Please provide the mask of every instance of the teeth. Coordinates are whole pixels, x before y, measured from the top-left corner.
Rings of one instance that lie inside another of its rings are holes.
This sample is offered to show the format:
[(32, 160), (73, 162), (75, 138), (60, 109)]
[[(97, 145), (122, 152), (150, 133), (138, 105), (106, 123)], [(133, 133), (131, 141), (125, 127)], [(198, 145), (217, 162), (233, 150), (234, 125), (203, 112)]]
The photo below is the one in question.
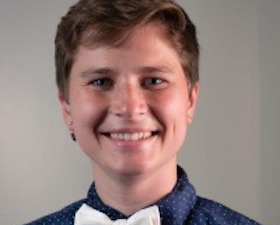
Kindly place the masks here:
[(151, 136), (152, 136), (152, 132), (139, 132), (135, 133), (110, 133), (110, 136), (112, 139), (124, 141), (135, 141), (148, 138)]

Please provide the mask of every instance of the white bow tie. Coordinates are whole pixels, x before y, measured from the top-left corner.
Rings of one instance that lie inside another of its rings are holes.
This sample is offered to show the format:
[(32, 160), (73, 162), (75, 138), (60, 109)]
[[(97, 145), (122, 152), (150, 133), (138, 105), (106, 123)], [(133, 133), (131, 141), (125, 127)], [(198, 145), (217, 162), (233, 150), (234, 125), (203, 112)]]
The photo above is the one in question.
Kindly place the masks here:
[(160, 215), (159, 211), (158, 206), (152, 206), (145, 209), (139, 211), (134, 214), (127, 219), (121, 219), (113, 221), (105, 214), (99, 211), (92, 208), (86, 204), (83, 204), (77, 212), (76, 211), (74, 225), (160, 225)]

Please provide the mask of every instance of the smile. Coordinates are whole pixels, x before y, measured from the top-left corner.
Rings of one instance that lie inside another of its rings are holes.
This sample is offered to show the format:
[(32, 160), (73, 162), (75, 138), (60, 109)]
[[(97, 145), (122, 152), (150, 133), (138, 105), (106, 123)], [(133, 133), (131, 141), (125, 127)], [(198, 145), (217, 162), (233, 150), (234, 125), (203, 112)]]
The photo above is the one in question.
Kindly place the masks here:
[(145, 139), (149, 138), (157, 133), (158, 132), (154, 132), (148, 131), (146, 132), (134, 132), (130, 133), (126, 132), (122, 133), (112, 132), (114, 133), (109, 133), (103, 134), (108, 137), (109, 137), (114, 140), (123, 141), (136, 141)]

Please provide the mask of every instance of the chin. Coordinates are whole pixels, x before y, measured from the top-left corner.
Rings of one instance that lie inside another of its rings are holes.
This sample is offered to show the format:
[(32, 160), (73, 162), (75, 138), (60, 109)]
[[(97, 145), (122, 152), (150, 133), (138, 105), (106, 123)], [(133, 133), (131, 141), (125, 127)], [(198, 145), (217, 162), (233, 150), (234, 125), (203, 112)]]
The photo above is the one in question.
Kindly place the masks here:
[(129, 162), (131, 163), (126, 163), (123, 165), (118, 165), (114, 170), (116, 173), (122, 176), (136, 176), (143, 175), (150, 172), (152, 168), (151, 166), (146, 163), (140, 163), (142, 164), (136, 163)]

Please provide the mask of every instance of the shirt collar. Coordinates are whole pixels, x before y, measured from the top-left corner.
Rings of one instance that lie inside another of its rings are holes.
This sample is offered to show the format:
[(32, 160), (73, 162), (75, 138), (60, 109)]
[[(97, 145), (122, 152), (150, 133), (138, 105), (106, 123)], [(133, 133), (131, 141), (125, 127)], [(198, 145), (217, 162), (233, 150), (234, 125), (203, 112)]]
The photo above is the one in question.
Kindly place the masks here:
[(161, 216), (162, 224), (174, 225), (181, 224), (185, 221), (190, 213), (196, 202), (196, 193), (194, 187), (190, 184), (186, 174), (182, 168), (178, 166), (177, 171), (178, 178), (175, 186), (171, 192), (156, 203), (155, 204), (159, 206)]
[[(170, 225), (174, 224), (183, 224), (183, 221), (185, 221), (189, 214), (191, 210), (194, 206), (196, 201), (196, 195), (194, 187), (189, 183), (188, 179), (186, 174), (182, 168), (178, 166), (177, 171), (178, 177), (176, 185), (170, 193), (158, 201), (151, 205), (156, 205), (159, 207), (162, 223), (162, 224), (166, 224)], [(105, 205), (99, 197), (96, 190), (94, 183), (90, 187), (87, 198), (86, 203), (90, 206), (104, 213), (112, 220), (123, 219), (127, 219), (127, 216), (109, 206)]]

